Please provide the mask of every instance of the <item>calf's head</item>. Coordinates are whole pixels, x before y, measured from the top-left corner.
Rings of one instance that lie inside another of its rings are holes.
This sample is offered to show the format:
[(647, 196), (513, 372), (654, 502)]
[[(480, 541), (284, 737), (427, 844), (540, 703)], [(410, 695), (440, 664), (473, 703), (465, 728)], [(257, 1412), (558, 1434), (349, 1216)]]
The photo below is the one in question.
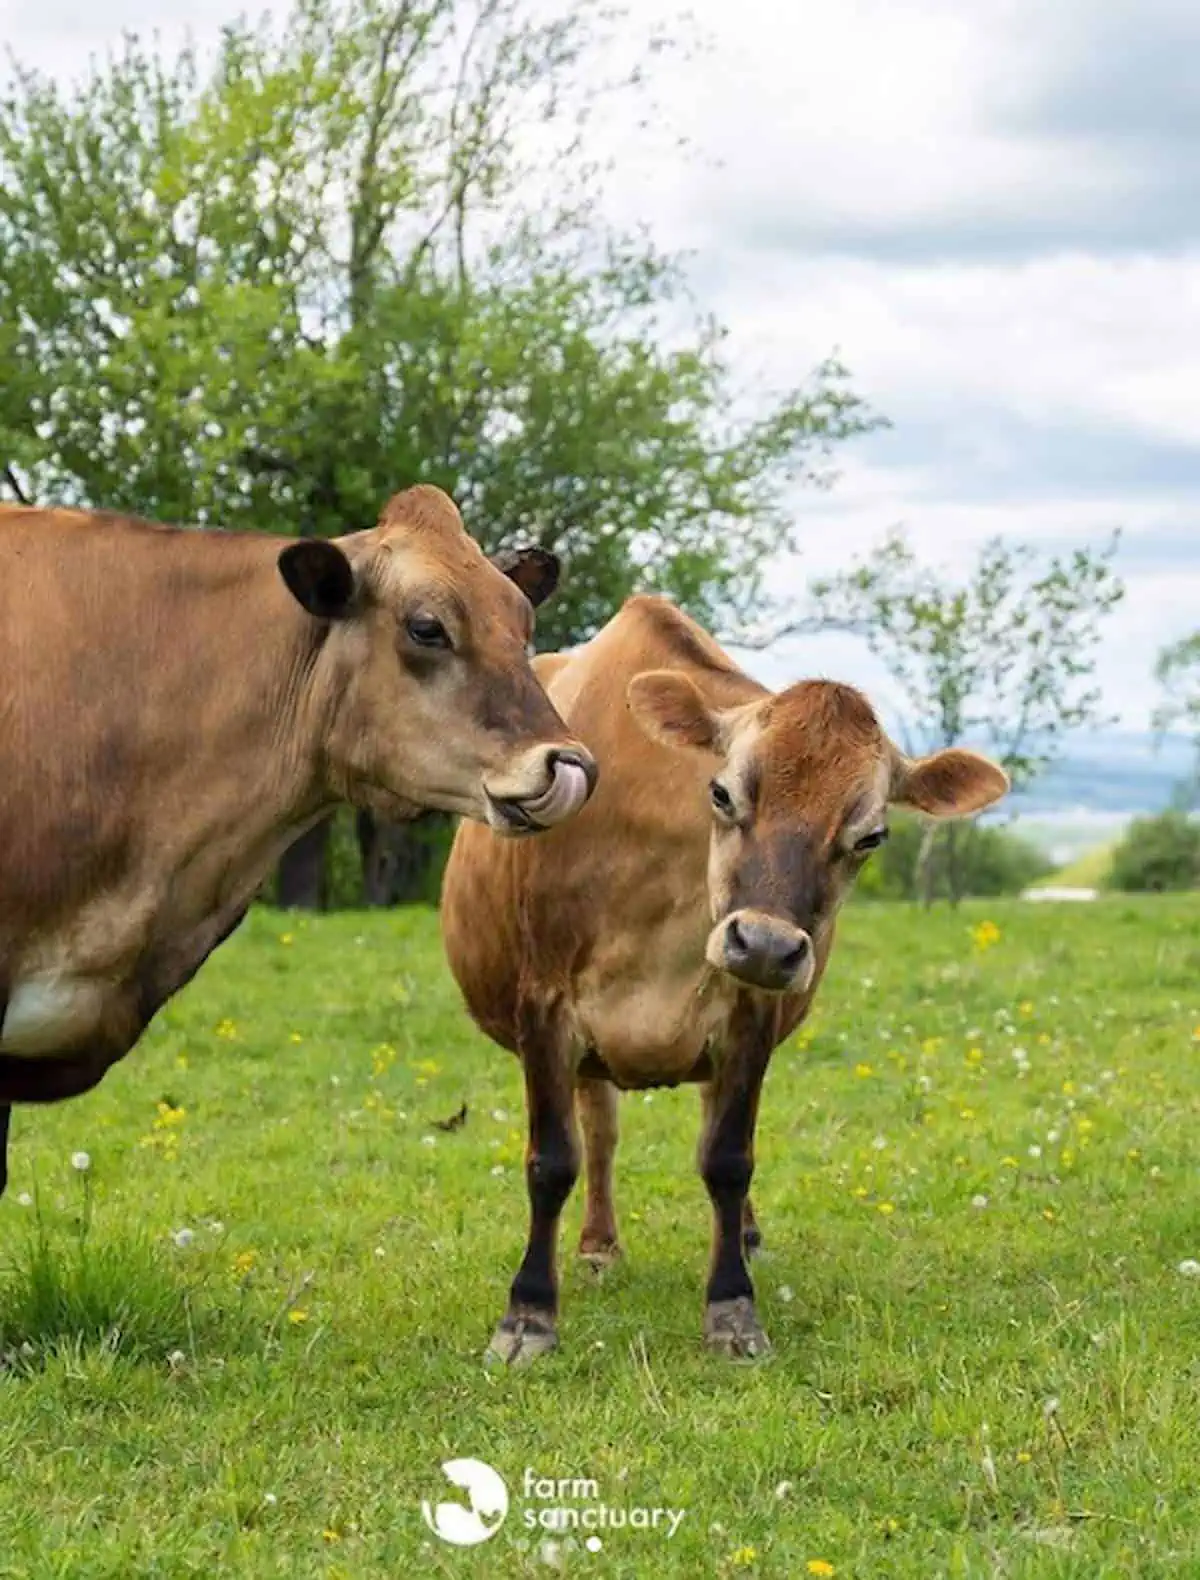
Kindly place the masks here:
[(326, 774), (335, 794), (394, 819), (431, 808), (474, 818), (505, 834), (537, 832), (569, 817), (587, 801), (597, 777), (594, 761), (557, 714), (529, 665), (535, 607), (555, 590), (559, 562), (537, 547), (486, 556), (466, 531), (456, 506), (441, 490), (421, 485), (391, 498), (375, 528), (334, 540), (302, 539), (281, 551), (278, 568), (294, 599), (319, 623), (320, 645), (313, 672), (320, 701)]
[(1001, 767), (974, 752), (954, 747), (920, 759), (908, 759), (888, 740), (867, 700), (854, 688), (827, 681), (803, 681), (778, 694), (728, 709), (713, 708), (686, 674), (657, 670), (636, 676), (627, 690), (630, 709), (646, 734), (664, 744), (706, 754), (712, 774), (708, 788), (711, 818), (708, 881), (713, 927), (705, 951), (710, 964), (750, 987), (770, 991), (807, 991), (839, 905), (864, 861), (886, 840), (888, 806), (907, 806), (934, 818), (962, 817), (983, 809), (1005, 794), (1010, 784)]

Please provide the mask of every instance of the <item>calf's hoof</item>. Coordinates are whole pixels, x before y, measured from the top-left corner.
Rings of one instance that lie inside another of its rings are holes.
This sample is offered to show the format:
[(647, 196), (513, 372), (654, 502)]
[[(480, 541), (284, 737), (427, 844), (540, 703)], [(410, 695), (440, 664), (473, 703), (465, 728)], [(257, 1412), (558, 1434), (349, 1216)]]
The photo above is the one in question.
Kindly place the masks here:
[(705, 1314), (705, 1341), (709, 1348), (730, 1358), (745, 1359), (757, 1359), (769, 1353), (771, 1348), (770, 1342), (758, 1320), (752, 1300), (748, 1297), (738, 1297), (731, 1300), (712, 1302), (707, 1306)]
[(603, 1274), (622, 1256), (622, 1248), (616, 1239), (604, 1239), (582, 1238), (579, 1247), (580, 1257), (598, 1277)]
[(521, 1312), (510, 1312), (501, 1320), (493, 1335), (486, 1354), (487, 1361), (515, 1367), (527, 1365), (540, 1356), (553, 1351), (559, 1344), (554, 1318), (549, 1313)]

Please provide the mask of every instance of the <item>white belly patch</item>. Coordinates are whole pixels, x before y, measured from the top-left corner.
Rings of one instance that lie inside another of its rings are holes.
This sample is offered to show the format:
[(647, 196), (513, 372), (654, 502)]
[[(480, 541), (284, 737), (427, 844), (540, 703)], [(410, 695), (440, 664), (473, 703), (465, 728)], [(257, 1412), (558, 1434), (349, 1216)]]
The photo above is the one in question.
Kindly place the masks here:
[(43, 974), (19, 980), (12, 988), (0, 1028), (0, 1054), (31, 1058), (48, 1057), (71, 1051), (95, 1026), (102, 1014), (103, 994), (99, 984), (62, 974)]

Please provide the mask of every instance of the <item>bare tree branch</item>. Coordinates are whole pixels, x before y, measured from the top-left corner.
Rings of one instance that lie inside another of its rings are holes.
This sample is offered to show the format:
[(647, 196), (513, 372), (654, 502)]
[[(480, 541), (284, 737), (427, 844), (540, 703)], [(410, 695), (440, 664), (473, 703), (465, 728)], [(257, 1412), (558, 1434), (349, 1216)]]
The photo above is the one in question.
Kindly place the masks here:
[(33, 502), (26, 494), (12, 466), (6, 464), (3, 475), (4, 479), (16, 497), (19, 503), (26, 506), (31, 506)]
[(717, 638), (722, 644), (739, 647), (748, 651), (763, 651), (788, 638), (838, 632), (864, 636), (868, 628), (865, 622), (833, 615), (814, 614), (795, 618), (773, 625), (734, 628), (720, 633)]

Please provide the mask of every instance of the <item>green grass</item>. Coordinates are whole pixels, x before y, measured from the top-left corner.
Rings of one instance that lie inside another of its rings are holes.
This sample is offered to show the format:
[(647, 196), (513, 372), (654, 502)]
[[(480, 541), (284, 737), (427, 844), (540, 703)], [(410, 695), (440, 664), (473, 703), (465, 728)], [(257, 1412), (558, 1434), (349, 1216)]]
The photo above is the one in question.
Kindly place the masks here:
[(1113, 855), (1117, 842), (1113, 841), (1089, 849), (1072, 862), (1037, 880), (1033, 887), (1070, 886), (1104, 888), (1111, 870)]
[[(707, 1355), (699, 1338), (709, 1213), (693, 1164), (698, 1102), (689, 1090), (625, 1098), (617, 1185), (627, 1260), (599, 1284), (573, 1262), (579, 1196), (567, 1208), (561, 1351), (527, 1372), (493, 1374), (480, 1361), (524, 1239), (520, 1070), (470, 1028), (447, 975), (428, 910), (302, 921), (258, 911), (95, 1094), (50, 1110), (16, 1113), (10, 1191), (0, 1215), (0, 1577), (514, 1577), (552, 1573), (523, 1524), (522, 1473), (595, 1478), (607, 1504), (686, 1508), (678, 1535), (628, 1530), (556, 1555), (572, 1575), (805, 1577), (821, 1561), (842, 1576), (1195, 1576), (1200, 1570), (1200, 1281), (1177, 1270), (1200, 1253), (1200, 907), (1196, 897), (1060, 908), (994, 903), (929, 914), (881, 905), (852, 908), (811, 1026), (776, 1055), (763, 1103), (754, 1196), (768, 1244), (754, 1271), (774, 1356), (749, 1367)], [(478, 1456), (505, 1475), (515, 1500), (500, 1534), (475, 1550), (444, 1546), (422, 1524), (420, 1500), (445, 1494), (438, 1465), (450, 1456)], [(467, 1100), (468, 1122), (452, 1133), (433, 1127)], [(1001, 936), (982, 949), (971, 931), (987, 918)]]

